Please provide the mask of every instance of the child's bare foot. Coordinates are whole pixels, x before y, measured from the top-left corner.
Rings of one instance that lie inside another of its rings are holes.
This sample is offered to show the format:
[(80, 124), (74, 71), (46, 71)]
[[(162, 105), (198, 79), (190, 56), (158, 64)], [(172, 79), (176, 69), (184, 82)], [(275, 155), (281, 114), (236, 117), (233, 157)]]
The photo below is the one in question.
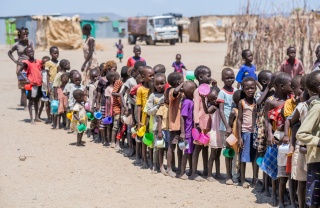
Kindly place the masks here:
[(35, 118), (35, 122), (41, 122), (43, 121), (39, 118)]
[(197, 174), (192, 174), (190, 177), (191, 180), (196, 180), (194, 181), (202, 182), (206, 180)]
[(276, 195), (272, 195), (272, 206), (276, 206), (277, 204), (277, 196)]
[(81, 143), (79, 145), (77, 142), (76, 146), (81, 147), (85, 146), (85, 145)]
[(228, 179), (226, 182), (226, 185), (234, 185), (234, 181), (233, 183), (232, 179)]
[(51, 119), (47, 119), (45, 122), (45, 124), (49, 124), (53, 122), (52, 121)]
[(146, 161), (143, 161), (142, 166), (141, 168), (144, 169), (148, 169), (148, 165)]
[(251, 185), (247, 182), (243, 182), (245, 183), (242, 183), (242, 187), (245, 188), (249, 188), (250, 186)]
[(215, 179), (220, 180), (224, 180), (227, 179), (220, 174), (215, 174)]
[(204, 169), (202, 173), (203, 176), (207, 176), (208, 174), (208, 170)]
[(279, 204), (278, 208), (285, 208), (285, 205), (283, 203), (279, 203)]
[(24, 111), (28, 111), (28, 108), (26, 107), (24, 107)]
[(176, 173), (171, 170), (170, 170), (167, 172), (168, 176), (169, 176), (173, 178), (176, 177)]
[(211, 176), (208, 176), (207, 179), (209, 182), (215, 182), (217, 180)]
[(181, 169), (177, 168), (176, 170), (176, 174), (179, 175), (181, 174)]
[(153, 166), (149, 169), (151, 169), (151, 173), (153, 174), (157, 174), (158, 172), (156, 166)]
[(120, 151), (121, 149), (119, 145), (115, 145), (114, 149), (117, 151)]
[(188, 178), (187, 174), (185, 172), (184, 174), (180, 174), (179, 177), (179, 178), (183, 180), (187, 180)]
[(162, 167), (164, 166), (160, 167), (160, 171), (163, 175), (168, 176), (168, 175), (164, 167)]
[(34, 118), (33, 120), (32, 118), (30, 123), (33, 125), (35, 124)]
[(141, 159), (137, 159), (132, 163), (137, 166), (141, 165)]
[(111, 143), (110, 146), (111, 148), (115, 148), (115, 143)]

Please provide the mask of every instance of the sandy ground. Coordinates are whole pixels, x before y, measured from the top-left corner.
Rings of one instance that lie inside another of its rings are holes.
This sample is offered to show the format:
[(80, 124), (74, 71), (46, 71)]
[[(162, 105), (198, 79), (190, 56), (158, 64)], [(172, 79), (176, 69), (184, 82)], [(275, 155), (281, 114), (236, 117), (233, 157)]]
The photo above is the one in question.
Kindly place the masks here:
[[(63, 130), (51, 130), (49, 125), (42, 123), (30, 125), (28, 112), (17, 106), (20, 92), (17, 88), (14, 63), (8, 58), (7, 53), (8, 48), (2, 47), (0, 51), (1, 74), (0, 79), (1, 83), (0, 90), (1, 97), (0, 102), (0, 125), (2, 129), (0, 139), (0, 207), (138, 207), (270, 207), (270, 199), (258, 194), (253, 188), (245, 189), (238, 186), (226, 186), (223, 181), (209, 182), (183, 181), (176, 178), (165, 177), (161, 174), (151, 174), (150, 170), (142, 170), (132, 164), (132, 160), (113, 150), (91, 142), (85, 136), (86, 146), (81, 149), (68, 144), (76, 141), (76, 136), (68, 134)], [(169, 73), (172, 69), (171, 65), (175, 58), (176, 53), (182, 53), (182, 60), (188, 69), (193, 69), (200, 64), (209, 66), (212, 71), (212, 76), (219, 81), (227, 44), (220, 43), (214, 44), (203, 44), (189, 43), (172, 46), (165, 44), (154, 46), (146, 46), (142, 43), (142, 56), (147, 60), (147, 64), (152, 66), (161, 63), (166, 66)], [(116, 40), (96, 40), (106, 50), (97, 52), (99, 63), (114, 59), (116, 50), (113, 46)], [(80, 69), (83, 62), (83, 55), (81, 50), (74, 51), (60, 51), (60, 59), (70, 59), (72, 69)], [(125, 61), (132, 53), (132, 46), (125, 45)], [(43, 55), (48, 55), (47, 51), (37, 50), (35, 56), (40, 59)], [(251, 165), (248, 165), (247, 177), (252, 177)], [(224, 160), (222, 155), (222, 173), (225, 173)], [(20, 161), (18, 156), (26, 156), (26, 161)], [(118, 70), (123, 65), (119, 63)]]

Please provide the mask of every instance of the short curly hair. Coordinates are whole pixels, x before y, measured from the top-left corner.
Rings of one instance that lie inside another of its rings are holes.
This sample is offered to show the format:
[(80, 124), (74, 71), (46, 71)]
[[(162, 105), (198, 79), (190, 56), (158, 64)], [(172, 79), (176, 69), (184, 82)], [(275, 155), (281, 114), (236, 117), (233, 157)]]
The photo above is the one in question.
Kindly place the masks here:
[(115, 66), (117, 66), (116, 62), (114, 60), (111, 60), (107, 61), (104, 65), (104, 69), (105, 71), (109, 71)]

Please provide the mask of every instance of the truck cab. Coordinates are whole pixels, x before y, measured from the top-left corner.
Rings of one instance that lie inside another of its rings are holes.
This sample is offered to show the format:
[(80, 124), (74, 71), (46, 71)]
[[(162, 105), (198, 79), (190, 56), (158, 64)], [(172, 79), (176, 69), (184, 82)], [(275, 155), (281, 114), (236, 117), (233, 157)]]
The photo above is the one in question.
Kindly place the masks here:
[(178, 38), (178, 28), (176, 24), (175, 18), (171, 16), (153, 16), (155, 17), (150, 17), (147, 22), (147, 41), (146, 39), (147, 44), (154, 44), (157, 42), (169, 42), (173, 46), (176, 42)]

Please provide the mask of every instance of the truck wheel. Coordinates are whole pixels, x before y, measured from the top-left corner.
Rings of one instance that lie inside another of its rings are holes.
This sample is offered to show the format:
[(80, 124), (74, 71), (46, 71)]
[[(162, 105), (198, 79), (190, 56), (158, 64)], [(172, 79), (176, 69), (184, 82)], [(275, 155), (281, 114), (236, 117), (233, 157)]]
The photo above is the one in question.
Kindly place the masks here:
[(128, 38), (128, 42), (131, 46), (132, 45), (136, 44), (136, 40), (135, 36), (131, 35), (129, 35)]
[(150, 36), (149, 35), (146, 41), (146, 44), (149, 45), (155, 45), (155, 41), (151, 39), (153, 38)]
[(170, 41), (170, 45), (175, 45), (176, 41), (175, 39), (171, 39)]

